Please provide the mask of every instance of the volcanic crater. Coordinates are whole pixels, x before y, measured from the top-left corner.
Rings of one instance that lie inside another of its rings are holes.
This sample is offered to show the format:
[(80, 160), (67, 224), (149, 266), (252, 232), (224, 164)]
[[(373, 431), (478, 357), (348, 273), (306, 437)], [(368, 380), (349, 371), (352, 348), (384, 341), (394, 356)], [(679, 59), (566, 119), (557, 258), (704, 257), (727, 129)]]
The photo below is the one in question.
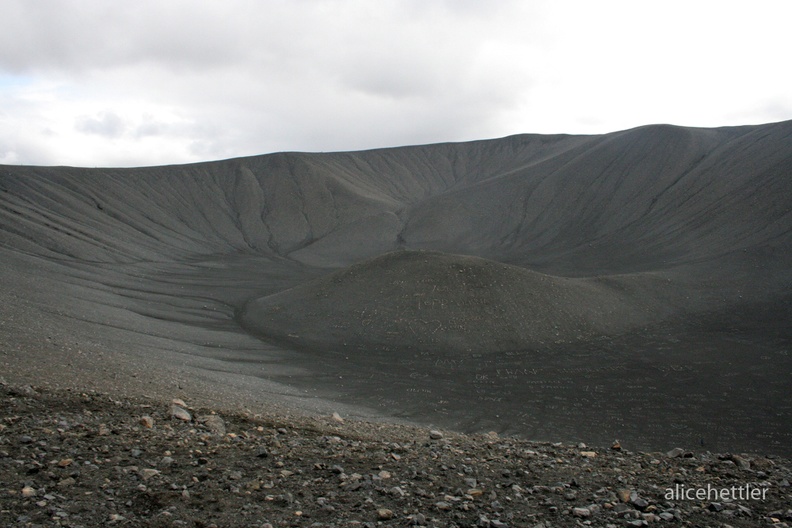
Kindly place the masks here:
[(469, 432), (496, 431), (532, 439), (575, 440), (609, 445), (616, 438), (635, 449), (665, 449), (677, 445), (790, 454), (792, 427), (792, 121), (762, 125), (705, 129), (657, 125), (593, 136), (523, 134), (500, 139), (336, 153), (282, 153), (179, 166), (115, 168), (0, 166), (0, 348), (3, 376), (12, 384), (48, 383), (77, 390), (87, 383), (106, 392), (185, 397), (211, 405), (275, 406), (436, 425)]

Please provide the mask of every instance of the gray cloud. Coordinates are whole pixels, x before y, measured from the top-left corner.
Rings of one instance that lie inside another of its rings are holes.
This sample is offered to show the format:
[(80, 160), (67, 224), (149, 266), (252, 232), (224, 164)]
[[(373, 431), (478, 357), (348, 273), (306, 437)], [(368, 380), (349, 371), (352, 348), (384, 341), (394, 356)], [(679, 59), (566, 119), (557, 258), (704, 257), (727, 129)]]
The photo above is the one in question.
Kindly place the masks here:
[[(673, 5), (608, 0), (603, 3), (501, 0), (486, 2), (443, 0), (235, 0), (212, 2), (139, 0), (135, 2), (5, 0), (0, 25), (0, 105), (6, 113), (0, 124), (15, 141), (4, 145), (6, 160), (94, 165), (173, 163), (286, 150), (344, 150), (501, 136), (521, 132), (602, 132), (654, 122), (712, 126), (746, 120), (792, 118), (792, 83), (783, 63), (783, 16), (752, 16), (729, 6), (718, 9), (718, 25), (705, 23), (713, 9), (689, 6), (685, 20), (678, 23)], [(675, 23), (699, 34), (690, 42), (672, 38)], [(738, 22), (756, 33), (732, 45)], [(766, 7), (781, 5), (771, 0), (757, 0)]]
[(87, 134), (93, 134), (110, 138), (116, 138), (121, 136), (125, 131), (127, 127), (123, 119), (116, 114), (110, 111), (99, 113), (96, 117), (86, 116), (82, 116), (77, 119), (75, 125), (75, 129), (80, 132)]
[(176, 0), (164, 3), (149, 1), (111, 3), (100, 1), (63, 2), (56, 0), (43, 0), (39, 2), (27, 2), (23, 0), (10, 0), (4, 3), (4, 22), (0, 23), (0, 63), (5, 69), (16, 72), (51, 70), (80, 73), (99, 68), (116, 68), (144, 62), (156, 62), (166, 64), (173, 68), (205, 68), (225, 63), (239, 53), (242, 42), (234, 38), (233, 23), (218, 9), (220, 5), (204, 4)]

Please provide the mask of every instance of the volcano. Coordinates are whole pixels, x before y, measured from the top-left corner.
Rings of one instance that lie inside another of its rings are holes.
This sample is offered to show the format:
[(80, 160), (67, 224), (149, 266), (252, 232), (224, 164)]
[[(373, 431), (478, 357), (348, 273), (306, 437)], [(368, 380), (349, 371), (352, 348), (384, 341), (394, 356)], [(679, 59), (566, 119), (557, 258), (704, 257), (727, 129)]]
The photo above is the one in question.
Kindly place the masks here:
[(500, 139), (336, 153), (282, 153), (187, 165), (122, 169), (59, 167), (0, 166), (0, 357), (4, 379), (168, 396), (183, 393), (238, 405), (283, 405), (308, 412), (339, 409), (368, 418), (411, 421), (470, 431), (497, 431), (529, 438), (610, 443), (615, 439), (638, 450), (693, 445), (714, 449), (790, 454), (792, 426), (792, 122), (710, 129), (655, 125), (603, 135), (518, 135)]

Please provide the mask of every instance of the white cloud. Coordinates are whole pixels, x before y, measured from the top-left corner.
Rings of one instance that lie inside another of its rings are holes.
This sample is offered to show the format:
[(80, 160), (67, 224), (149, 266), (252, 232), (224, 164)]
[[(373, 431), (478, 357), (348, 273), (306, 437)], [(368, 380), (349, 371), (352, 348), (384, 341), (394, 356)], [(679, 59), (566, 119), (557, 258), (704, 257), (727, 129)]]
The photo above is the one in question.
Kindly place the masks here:
[(792, 119), (792, 74), (785, 64), (792, 41), (785, 26), (792, 13), (792, 4), (783, 0), (759, 0), (750, 4), (724, 1), (503, 1), (485, 2), (441, 0), (230, 0), (223, 2), (183, 0), (110, 3), (102, 1), (5, 0), (0, 35), (0, 162), (87, 165), (137, 165), (197, 161), (285, 150), (341, 150), (484, 138), (523, 132), (599, 133), (656, 122), (696, 126), (715, 126)]

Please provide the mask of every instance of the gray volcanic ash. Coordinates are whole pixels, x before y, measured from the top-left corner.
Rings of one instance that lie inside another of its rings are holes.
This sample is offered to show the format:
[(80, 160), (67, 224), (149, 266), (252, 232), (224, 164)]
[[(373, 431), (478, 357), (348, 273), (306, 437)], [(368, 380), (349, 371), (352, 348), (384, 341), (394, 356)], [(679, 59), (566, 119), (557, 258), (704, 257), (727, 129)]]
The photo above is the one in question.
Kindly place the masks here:
[(326, 154), (284, 153), (190, 165), (120, 169), (0, 166), (0, 350), (4, 377), (15, 383), (41, 383), (171, 397), (175, 387), (210, 405), (280, 403), (316, 410), (349, 405), (359, 416), (401, 418), (469, 431), (493, 430), (538, 439), (576, 439), (607, 444), (616, 437), (638, 449), (680, 445), (789, 454), (792, 435), (792, 157), (792, 122), (714, 129), (650, 126), (600, 136), (522, 135), (493, 140)]

